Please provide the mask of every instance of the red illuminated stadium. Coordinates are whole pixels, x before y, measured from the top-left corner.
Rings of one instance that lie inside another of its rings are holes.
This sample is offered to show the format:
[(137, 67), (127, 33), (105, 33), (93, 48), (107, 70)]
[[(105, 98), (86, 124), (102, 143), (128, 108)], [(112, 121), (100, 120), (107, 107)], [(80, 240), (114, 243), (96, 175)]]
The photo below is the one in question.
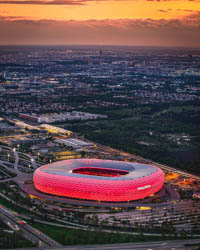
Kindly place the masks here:
[(78, 159), (74, 160), (66, 160), (46, 165), (39, 168), (35, 171), (33, 179), (35, 188), (42, 193), (71, 198), (94, 201), (117, 202), (123, 202), (139, 200), (149, 196), (159, 191), (162, 187), (164, 183), (164, 174), (160, 169), (151, 165), (136, 163), (116, 161), (93, 159)]

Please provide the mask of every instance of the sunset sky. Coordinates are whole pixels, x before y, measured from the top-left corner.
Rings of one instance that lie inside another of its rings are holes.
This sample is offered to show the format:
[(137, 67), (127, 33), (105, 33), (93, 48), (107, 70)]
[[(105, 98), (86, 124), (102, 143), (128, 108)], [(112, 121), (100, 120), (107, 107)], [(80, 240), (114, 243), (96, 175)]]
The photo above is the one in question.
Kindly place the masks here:
[(121, 45), (179, 46), (185, 46), (200, 47), (200, 0), (193, 0), (189, 1), (181, 0), (159, 0), (155, 1), (151, 0), (58, 0), (0, 0), (0, 44), (4, 45), (13, 44), (48, 44), (52, 45), (61, 44), (95, 44), (102, 45), (106, 44)]

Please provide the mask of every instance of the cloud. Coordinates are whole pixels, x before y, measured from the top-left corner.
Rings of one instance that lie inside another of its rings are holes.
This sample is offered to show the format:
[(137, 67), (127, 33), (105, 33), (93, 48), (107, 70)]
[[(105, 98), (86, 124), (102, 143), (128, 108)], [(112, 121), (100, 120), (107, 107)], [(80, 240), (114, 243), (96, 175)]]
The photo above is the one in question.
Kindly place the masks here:
[[(0, 4), (9, 4), (26, 5), (85, 5), (89, 2), (97, 2), (114, 1), (112, 0), (0, 0)], [(134, 0), (114, 0), (117, 1), (136, 1)]]
[(186, 9), (174, 9), (174, 10), (170, 8), (166, 9), (159, 9), (156, 11), (164, 13), (168, 13), (172, 11), (185, 12), (194, 13), (198, 13), (200, 12), (196, 10)]
[[(138, 0), (0, 0), (0, 4), (9, 4), (26, 5), (85, 5), (90, 2), (98, 2), (115, 1), (136, 1), (140, 1)], [(174, 1), (172, 0), (147, 0), (146, 1), (159, 2), (163, 2)], [(199, 2), (200, 0), (189, 0), (187, 1), (192, 1)], [(182, 0), (178, 0), (176, 1), (180, 1)]]
[[(166, 2), (175, 1), (173, 0), (147, 0), (145, 1), (154, 2)], [(200, 0), (188, 0), (186, 1), (195, 2), (200, 2)], [(176, 0), (177, 2), (180, 1), (178, 2), (182, 1), (183, 3), (183, 0)]]
[(168, 13), (170, 11), (168, 10), (158, 9), (160, 10), (156, 10), (159, 12)]
[(50, 1), (42, 0), (21, 0), (23, 1), (19, 0), (20, 1), (16, 0), (6, 0), (4, 1), (0, 1), (0, 4), (19, 4), (19, 5), (23, 4), (30, 5), (28, 4), (33, 5), (81, 5), (85, 3), (85, 1), (79, 0), (54, 0)]
[(27, 16), (0, 16), (0, 21), (1, 19), (4, 20), (10, 21), (9, 20), (11, 21), (20, 20), (26, 20), (30, 19), (31, 21), (31, 17)]
[(193, 13), (191, 12), (195, 13), (199, 13), (200, 12), (196, 10), (186, 9), (176, 9), (176, 11), (187, 12)]
[(60, 44), (64, 45), (71, 44), (93, 44), (104, 45), (108, 44), (113, 45), (137, 45), (160, 46), (200, 46), (200, 13), (196, 13), (181, 19), (173, 19), (169, 20), (165, 19), (156, 20), (152, 19), (122, 19), (114, 20), (110, 19), (100, 20), (92, 20), (82, 21), (72, 20), (66, 21), (46, 20), (42, 20), (16, 19), (16, 17), (0, 18), (0, 27), (1, 33), (0, 40), (0, 44), (28, 44), (32, 45), (37, 44), (48, 44), (53, 45)]
[[(0, 0), (0, 4), (10, 4), (27, 5), (83, 5), (92, 0)], [(102, 1), (100, 0), (99, 0), (97, 1)]]

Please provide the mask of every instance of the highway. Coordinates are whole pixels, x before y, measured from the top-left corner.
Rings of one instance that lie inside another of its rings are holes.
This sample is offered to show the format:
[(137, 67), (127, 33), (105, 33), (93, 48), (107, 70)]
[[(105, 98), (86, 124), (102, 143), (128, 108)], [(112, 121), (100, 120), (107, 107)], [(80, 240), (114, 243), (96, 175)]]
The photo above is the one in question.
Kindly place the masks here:
[[(176, 250), (197, 249), (195, 248), (191, 248), (191, 246), (199, 246), (200, 244), (200, 239), (194, 239), (190, 240), (184, 240), (164, 241), (151, 242), (139, 243), (129, 243), (113, 244), (109, 244), (103, 245), (105, 244), (99, 245), (86, 245), (68, 246), (57, 248), (47, 248), (50, 250), (82, 250), (80, 249), (87, 250), (95, 250), (93, 249), (99, 250), (97, 249), (106, 250), (135, 250), (139, 249), (140, 250), (158, 250), (162, 249), (169, 250)], [(39, 248), (31, 248), (31, 250), (45, 250), (46, 248), (41, 247)], [(23, 248), (19, 250), (28, 250)]]
[(21, 230), (24, 234), (27, 239), (35, 243), (39, 246), (54, 247), (61, 247), (61, 244), (60, 244), (53, 240), (49, 237), (43, 233), (27, 224), (27, 223), (18, 218), (15, 213), (2, 206), (0, 206), (0, 216), (5, 223), (13, 229), (14, 228), (16, 228), (16, 230)]

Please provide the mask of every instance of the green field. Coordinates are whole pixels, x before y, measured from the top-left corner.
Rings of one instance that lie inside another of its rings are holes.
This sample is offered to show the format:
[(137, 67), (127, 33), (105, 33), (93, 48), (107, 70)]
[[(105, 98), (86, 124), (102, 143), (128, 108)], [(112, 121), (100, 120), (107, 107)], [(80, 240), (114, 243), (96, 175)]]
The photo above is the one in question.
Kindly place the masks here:
[(63, 245), (89, 244), (103, 244), (120, 243), (131, 242), (152, 241), (164, 239), (162, 237), (152, 236), (144, 236), (141, 232), (140, 234), (135, 236), (126, 234), (112, 233), (107, 233), (99, 231), (86, 231), (75, 229), (66, 229), (54, 226), (46, 225), (34, 222), (32, 225), (33, 226), (44, 233)]

